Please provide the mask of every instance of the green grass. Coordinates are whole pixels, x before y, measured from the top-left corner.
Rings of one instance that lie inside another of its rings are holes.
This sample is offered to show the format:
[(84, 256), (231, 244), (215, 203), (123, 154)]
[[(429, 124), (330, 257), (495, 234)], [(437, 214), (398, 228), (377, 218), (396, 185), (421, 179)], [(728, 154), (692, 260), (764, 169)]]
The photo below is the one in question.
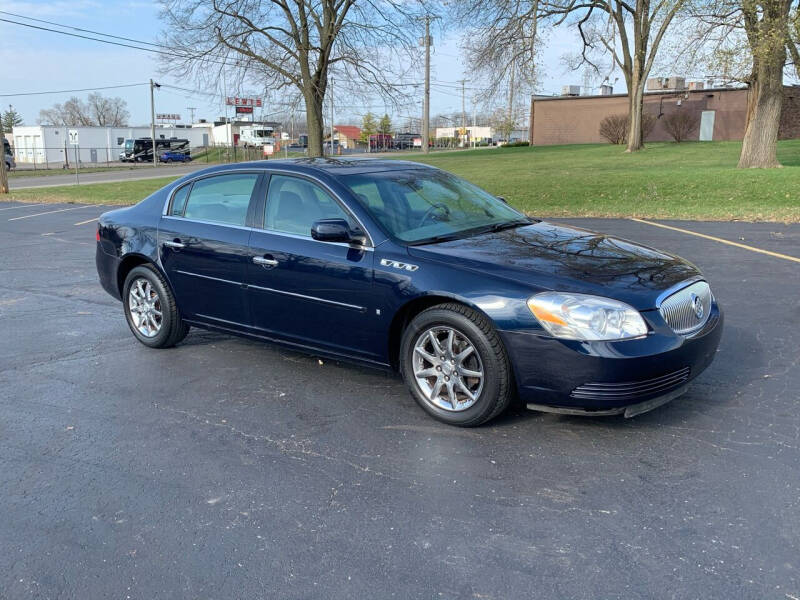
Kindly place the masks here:
[[(800, 222), (800, 140), (788, 140), (779, 143), (779, 157), (785, 168), (768, 170), (736, 170), (740, 144), (732, 142), (686, 143), (682, 144), (652, 143), (642, 152), (626, 155), (620, 146), (588, 145), (488, 149), (439, 153), (425, 157), (418, 154), (410, 159), (432, 164), (460, 175), (495, 194), (506, 197), (511, 204), (533, 215), (547, 216), (637, 217), (712, 220), (758, 220)], [(32, 202), (81, 202), (111, 204), (128, 204), (138, 201), (175, 178), (14, 191), (10, 199)]]
[(743, 220), (800, 221), (800, 139), (779, 142), (779, 159), (785, 168), (766, 170), (736, 170), (741, 144), (736, 142), (652, 143), (642, 152), (626, 154), (621, 147), (609, 145), (582, 145), (479, 150), (414, 158), (460, 175), (495, 194), (506, 197), (511, 204), (534, 215), (557, 216), (642, 217), (711, 220)]
[(128, 205), (133, 204), (141, 200), (151, 193), (175, 180), (178, 177), (165, 177), (154, 179), (114, 182), (112, 183), (98, 183), (75, 186), (63, 186), (17, 190), (12, 190), (8, 200), (25, 202), (78, 203), (112, 205)]
[[(70, 175), (75, 173), (74, 167), (69, 169), (51, 167), (48, 169), (38, 168), (35, 170), (27, 168), (22, 169), (18, 168), (9, 172), (8, 175), (9, 179), (58, 175)], [(136, 170), (142, 168), (153, 167), (149, 164), (135, 167), (127, 165), (112, 166), (106, 167), (80, 167), (79, 174), (101, 172), (109, 172), (129, 170)]]

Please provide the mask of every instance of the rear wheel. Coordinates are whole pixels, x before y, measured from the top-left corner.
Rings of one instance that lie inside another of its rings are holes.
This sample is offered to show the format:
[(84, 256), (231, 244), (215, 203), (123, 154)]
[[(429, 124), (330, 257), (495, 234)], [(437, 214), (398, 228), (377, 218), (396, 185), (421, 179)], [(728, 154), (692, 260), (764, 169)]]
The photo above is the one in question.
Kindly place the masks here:
[(181, 318), (174, 297), (166, 282), (158, 271), (150, 265), (141, 265), (131, 270), (126, 278), (123, 290), (123, 302), (126, 319), (133, 334), (141, 343), (154, 348), (165, 348), (173, 346), (185, 338), (190, 328)]
[(467, 427), (481, 425), (503, 412), (511, 401), (511, 371), (507, 355), (497, 332), (485, 317), (463, 305), (450, 303), (433, 307), (422, 312), (413, 319), (404, 332), (401, 351), (401, 368), (405, 381), (417, 403), (433, 417), (448, 424)]

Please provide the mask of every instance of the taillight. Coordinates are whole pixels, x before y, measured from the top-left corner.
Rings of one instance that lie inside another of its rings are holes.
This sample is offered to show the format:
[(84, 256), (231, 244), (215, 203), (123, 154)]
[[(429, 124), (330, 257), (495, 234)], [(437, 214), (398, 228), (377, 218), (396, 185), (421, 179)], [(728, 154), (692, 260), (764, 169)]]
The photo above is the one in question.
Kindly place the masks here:
[(101, 238), (99, 231), (99, 227), (98, 230), (96, 232), (96, 241), (99, 242), (100, 242)]

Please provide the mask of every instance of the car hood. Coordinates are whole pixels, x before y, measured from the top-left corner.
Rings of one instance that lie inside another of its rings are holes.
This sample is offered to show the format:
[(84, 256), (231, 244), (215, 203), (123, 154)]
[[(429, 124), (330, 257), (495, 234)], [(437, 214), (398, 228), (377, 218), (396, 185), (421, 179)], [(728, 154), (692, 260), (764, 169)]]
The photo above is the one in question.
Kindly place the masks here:
[(531, 286), (533, 292), (547, 289), (591, 294), (619, 299), (640, 310), (655, 309), (660, 294), (677, 284), (700, 275), (699, 268), (677, 256), (626, 240), (578, 228), (541, 221), (526, 226), (439, 243), (409, 247), (409, 254), (416, 257), (443, 262), (465, 269), (508, 279)]

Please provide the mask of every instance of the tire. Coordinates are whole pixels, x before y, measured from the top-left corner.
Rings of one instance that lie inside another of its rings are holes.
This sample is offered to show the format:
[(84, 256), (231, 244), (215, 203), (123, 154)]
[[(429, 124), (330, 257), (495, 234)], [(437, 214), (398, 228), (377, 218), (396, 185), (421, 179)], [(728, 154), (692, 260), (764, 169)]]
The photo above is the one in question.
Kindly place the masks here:
[[(404, 331), (400, 354), (401, 372), (413, 398), (432, 417), (447, 424), (464, 427), (474, 427), (485, 423), (502, 413), (511, 402), (513, 390), (510, 363), (501, 339), (487, 318), (466, 306), (455, 303), (447, 303), (424, 310), (413, 318)], [(431, 335), (435, 336), (443, 355), (433, 357)], [(434, 397), (438, 384), (446, 387)], [(471, 377), (465, 373), (475, 374), (482, 373), (481, 377)], [(425, 372), (429, 376), (419, 378)], [(467, 357), (459, 359), (459, 354)]]
[[(189, 325), (182, 320), (173, 295), (162, 275), (151, 265), (145, 264), (136, 267), (127, 275), (123, 289), (123, 304), (126, 320), (134, 336), (143, 344), (152, 348), (166, 348), (174, 346), (185, 338), (189, 330)], [(144, 304), (153, 310), (146, 315), (142, 313)], [(149, 300), (143, 304), (137, 300), (145, 296)]]

